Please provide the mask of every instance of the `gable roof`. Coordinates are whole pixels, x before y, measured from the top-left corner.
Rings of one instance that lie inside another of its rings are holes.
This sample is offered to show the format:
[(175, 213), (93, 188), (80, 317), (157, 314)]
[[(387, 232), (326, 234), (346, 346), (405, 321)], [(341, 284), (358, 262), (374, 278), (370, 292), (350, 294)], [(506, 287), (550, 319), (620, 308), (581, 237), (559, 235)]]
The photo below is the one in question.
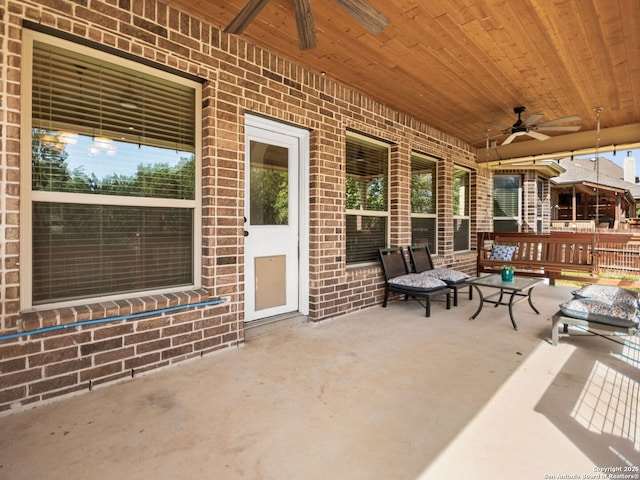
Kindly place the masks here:
[(560, 165), (565, 168), (565, 172), (557, 176), (550, 179), (551, 183), (557, 185), (586, 184), (595, 184), (626, 191), (636, 200), (640, 200), (640, 186), (623, 180), (624, 172), (622, 168), (609, 159), (600, 156), (597, 163), (593, 160), (589, 158), (585, 159), (579, 159), (563, 158), (559, 160)]

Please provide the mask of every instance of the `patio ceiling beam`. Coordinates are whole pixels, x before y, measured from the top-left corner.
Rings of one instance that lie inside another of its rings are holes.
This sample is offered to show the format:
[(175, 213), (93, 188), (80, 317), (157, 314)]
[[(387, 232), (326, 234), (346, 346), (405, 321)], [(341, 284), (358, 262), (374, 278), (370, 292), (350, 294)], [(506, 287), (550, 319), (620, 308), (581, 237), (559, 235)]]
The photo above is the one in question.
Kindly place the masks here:
[[(534, 140), (487, 148), (477, 149), (477, 157), (480, 164), (491, 162), (516, 160), (525, 158), (529, 159), (560, 158), (575, 155), (587, 155), (595, 152), (596, 136), (596, 131), (587, 131), (561, 135), (544, 141)], [(620, 127), (603, 128), (600, 133), (599, 152), (611, 151), (617, 148), (618, 150), (640, 148), (640, 122)]]

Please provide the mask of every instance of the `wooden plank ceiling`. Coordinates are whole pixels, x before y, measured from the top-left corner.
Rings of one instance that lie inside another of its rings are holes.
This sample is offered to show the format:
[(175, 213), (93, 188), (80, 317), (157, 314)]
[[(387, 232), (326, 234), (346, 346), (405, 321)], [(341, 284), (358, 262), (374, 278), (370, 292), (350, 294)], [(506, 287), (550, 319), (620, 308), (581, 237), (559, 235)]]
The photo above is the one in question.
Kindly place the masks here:
[[(600, 107), (601, 145), (617, 143), (630, 144), (640, 141), (640, 0), (367, 0), (369, 4), (391, 21), (379, 35), (372, 34), (341, 8), (335, 0), (311, 0), (311, 6), (318, 46), (303, 51), (299, 49), (293, 0), (270, 0), (242, 33), (240, 37), (357, 89), (382, 102), (481, 149), (486, 145), (487, 130), (499, 148), (479, 151), (479, 160), (543, 154), (548, 150), (563, 151), (577, 150), (596, 143), (596, 107)], [(581, 125), (579, 133), (543, 132), (553, 138), (545, 141), (535, 140), (526, 135), (518, 136), (511, 145), (500, 145), (510, 135), (501, 133), (518, 119), (513, 110), (517, 106), (526, 106), (523, 120), (535, 112), (544, 115), (539, 122), (575, 115), (583, 119), (570, 125)], [(168, 0), (169, 4), (223, 29), (235, 18), (249, 0)]]

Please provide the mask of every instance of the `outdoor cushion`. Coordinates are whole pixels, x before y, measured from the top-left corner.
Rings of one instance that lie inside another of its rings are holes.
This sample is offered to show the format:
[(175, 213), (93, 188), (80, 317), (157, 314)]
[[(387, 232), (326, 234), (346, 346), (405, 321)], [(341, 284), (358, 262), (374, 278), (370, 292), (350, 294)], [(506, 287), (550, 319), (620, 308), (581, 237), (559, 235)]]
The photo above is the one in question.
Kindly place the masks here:
[(636, 292), (615, 286), (591, 284), (583, 287), (571, 293), (577, 298), (588, 298), (601, 301), (609, 304), (620, 303), (625, 303), (635, 307), (638, 305), (638, 295)]
[(597, 300), (582, 298), (575, 298), (560, 305), (562, 312), (569, 317), (578, 318), (598, 323), (627, 327), (638, 322), (636, 308), (626, 303), (617, 303), (611, 304)]
[(468, 280), (470, 278), (468, 274), (457, 270), (446, 268), (439, 268), (422, 272), (421, 271), (421, 275), (432, 276), (441, 280), (449, 284), (457, 283)]
[(500, 245), (494, 244), (491, 251), (490, 258), (492, 260), (511, 261), (517, 246), (504, 245)]
[(389, 280), (389, 284), (397, 287), (401, 287), (408, 290), (425, 291), (439, 289), (446, 286), (445, 282), (433, 277), (415, 273), (411, 273), (395, 277)]

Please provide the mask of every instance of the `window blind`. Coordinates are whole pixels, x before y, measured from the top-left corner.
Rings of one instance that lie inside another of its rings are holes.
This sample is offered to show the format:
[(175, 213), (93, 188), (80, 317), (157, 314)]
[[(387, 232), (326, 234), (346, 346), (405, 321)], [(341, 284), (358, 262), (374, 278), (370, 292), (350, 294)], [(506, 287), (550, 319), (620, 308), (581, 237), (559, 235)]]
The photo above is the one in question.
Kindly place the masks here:
[(378, 257), (377, 248), (385, 248), (387, 240), (388, 216), (388, 176), (389, 146), (360, 136), (347, 136), (346, 149), (346, 205), (347, 213), (346, 220), (347, 228), (346, 232), (347, 264), (375, 261)]
[(33, 97), (32, 115), (34, 128), (65, 130), (96, 137), (105, 137), (133, 143), (193, 152), (195, 127), (194, 110), (194, 89), (140, 72), (39, 42), (34, 42), (33, 63)]
[(412, 213), (432, 214), (436, 214), (436, 196), (435, 185), (436, 163), (417, 155), (413, 155), (411, 158), (412, 181), (411, 186), (411, 201)]
[(493, 191), (494, 203), (494, 217), (517, 217), (519, 214), (519, 176), (496, 176), (494, 179)]
[(31, 130), (32, 134), (31, 183), (31, 305), (74, 304), (80, 299), (123, 298), (134, 292), (154, 292), (196, 285), (196, 253), (198, 249), (196, 162), (197, 85), (179, 81), (174, 82), (164, 73), (155, 76), (148, 70), (123, 67), (115, 57), (112, 64), (103, 57), (97, 58), (35, 40), (33, 44)]

